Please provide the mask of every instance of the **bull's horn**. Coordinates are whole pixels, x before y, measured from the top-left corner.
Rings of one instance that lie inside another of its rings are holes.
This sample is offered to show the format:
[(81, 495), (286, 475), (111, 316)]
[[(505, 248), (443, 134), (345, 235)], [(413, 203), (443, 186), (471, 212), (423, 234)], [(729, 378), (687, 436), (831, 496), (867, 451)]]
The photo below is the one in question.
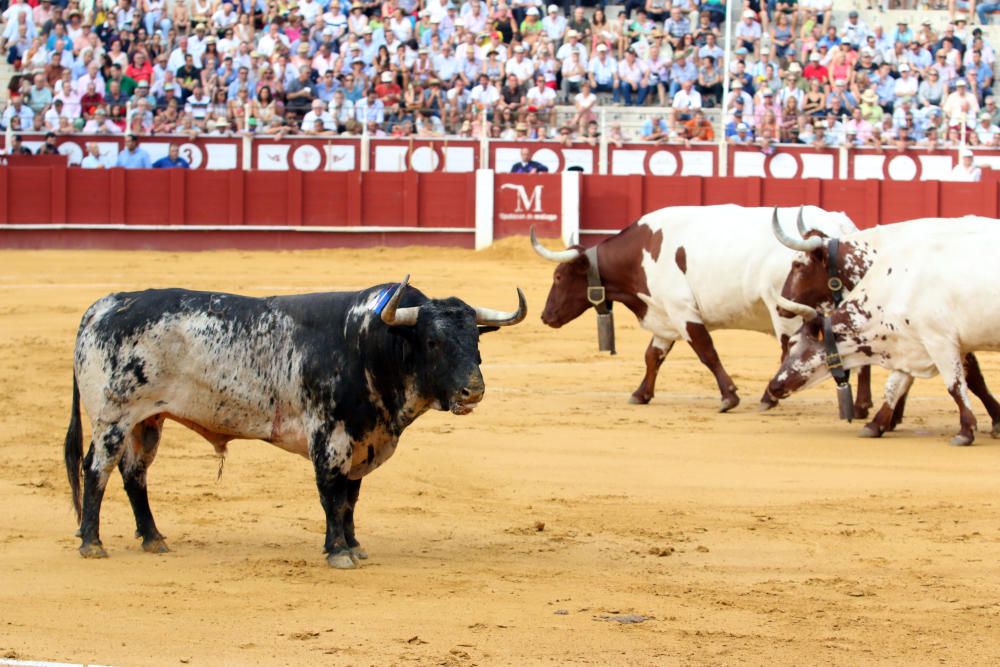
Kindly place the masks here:
[(420, 306), (416, 307), (397, 308), (399, 302), (407, 286), (410, 275), (407, 274), (396, 289), (392, 296), (382, 309), (381, 314), (381, 318), (387, 325), (394, 326), (411, 326), (416, 324)]
[(818, 311), (810, 306), (793, 301), (778, 294), (779, 295), (775, 295), (777, 305), (787, 311), (791, 312), (800, 317), (805, 321), (810, 321), (814, 319), (818, 316)]
[(815, 250), (821, 246), (823, 242), (822, 238), (814, 237), (807, 239), (794, 239), (788, 236), (781, 227), (778, 216), (778, 210), (776, 206), (773, 211), (772, 222), (772, 226), (773, 232), (778, 241), (784, 245), (794, 250), (809, 252)]
[(580, 257), (582, 253), (576, 249), (570, 249), (559, 251), (553, 251), (544, 247), (537, 239), (533, 224), (530, 229), (530, 239), (535, 252), (542, 257), (548, 260), (561, 263), (570, 262)]
[(504, 311), (500, 311), (478, 307), (475, 308), (477, 324), (485, 326), (508, 326), (517, 324), (526, 318), (527, 312), (527, 306), (525, 296), (521, 289), (517, 288), (519, 303), (517, 311), (510, 312)]
[(798, 212), (796, 223), (797, 229), (800, 236), (804, 239), (809, 231), (804, 221), (803, 211), (804, 207), (800, 205)]

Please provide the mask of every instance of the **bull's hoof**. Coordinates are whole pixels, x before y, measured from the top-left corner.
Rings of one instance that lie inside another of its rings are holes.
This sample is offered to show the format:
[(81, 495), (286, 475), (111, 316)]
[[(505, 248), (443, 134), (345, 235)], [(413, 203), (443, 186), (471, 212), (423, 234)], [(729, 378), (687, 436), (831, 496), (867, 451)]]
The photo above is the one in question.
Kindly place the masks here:
[(991, 433), (990, 433), (993, 438), (1000, 438), (1000, 421), (993, 423)]
[(628, 403), (636, 405), (644, 405), (649, 403), (653, 396), (648, 396), (636, 393), (633, 393), (629, 398)]
[(778, 405), (777, 401), (773, 402), (762, 400), (758, 406), (758, 412), (762, 413), (770, 410)]
[(871, 405), (854, 405), (854, 417), (857, 419), (865, 419), (868, 417)]
[(82, 557), (87, 558), (99, 559), (108, 557), (108, 555), (101, 543), (97, 542), (98, 543), (89, 543), (80, 546), (79, 551)]
[(882, 437), (883, 433), (878, 427), (871, 424), (867, 424), (859, 433), (859, 437), (864, 438), (878, 438)]
[(949, 444), (952, 446), (968, 446), (972, 444), (975, 438), (972, 436), (959, 433), (950, 440)]
[(367, 552), (361, 545), (358, 545), (350, 548), (350, 553), (352, 557), (356, 560), (367, 560), (369, 556)]
[(329, 566), (338, 569), (353, 569), (357, 567), (357, 563), (352, 557), (351, 551), (345, 549), (337, 552), (328, 554), (326, 559)]
[(157, 554), (170, 552), (170, 550), (162, 536), (149, 539), (144, 539), (142, 543), (142, 548), (145, 552)]
[(721, 413), (725, 413), (731, 410), (739, 405), (740, 401), (739, 397), (736, 395), (730, 395), (732, 396), (727, 396), (722, 399), (719, 411)]

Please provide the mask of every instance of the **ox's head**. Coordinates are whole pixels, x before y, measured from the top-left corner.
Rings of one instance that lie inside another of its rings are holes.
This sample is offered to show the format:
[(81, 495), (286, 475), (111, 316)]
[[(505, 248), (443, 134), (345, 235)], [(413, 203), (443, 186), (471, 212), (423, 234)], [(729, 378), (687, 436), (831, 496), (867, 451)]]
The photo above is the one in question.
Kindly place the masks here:
[(557, 263), (553, 276), (553, 280), (541, 318), (544, 324), (554, 328), (558, 328), (570, 322), (581, 315), (592, 305), (587, 298), (589, 259), (580, 245), (561, 251), (553, 251), (546, 248), (539, 242), (532, 227), (531, 232), (531, 243), (536, 253), (546, 259)]
[(461, 415), (468, 414), (484, 396), (485, 386), (480, 368), (481, 360), (478, 346), (480, 334), (522, 322), (527, 313), (526, 301), (521, 288), (517, 289), (519, 302), (517, 311), (509, 312), (473, 307), (456, 298), (430, 299), (417, 306), (403, 307), (399, 305), (407, 286), (408, 276), (399, 285), (381, 311), (381, 319), (396, 332), (408, 340), (415, 368), (415, 389), (419, 395), (431, 401), (433, 407)]
[[(782, 297), (796, 302), (817, 307), (831, 301), (831, 290), (829, 284), (828, 236), (817, 230), (809, 230), (803, 220), (802, 208), (800, 207), (797, 220), (797, 227), (800, 238), (791, 237), (782, 228), (779, 221), (777, 208), (773, 209), (772, 228), (776, 239), (790, 249), (797, 251), (781, 291)], [(791, 312), (784, 308), (779, 308), (779, 314), (791, 317)]]
[[(789, 339), (788, 351), (777, 372), (768, 384), (767, 394), (774, 399), (784, 399), (794, 392), (813, 386), (831, 375), (827, 362), (828, 349), (832, 347), (838, 353), (845, 368), (860, 365), (858, 358), (855, 331), (849, 314), (851, 306), (839, 308), (828, 316), (824, 316), (812, 307), (780, 297), (776, 298), (780, 307), (803, 320), (803, 325)], [(827, 317), (832, 318), (828, 328), (824, 326)], [(833, 341), (826, 340), (827, 335), (833, 335)]]

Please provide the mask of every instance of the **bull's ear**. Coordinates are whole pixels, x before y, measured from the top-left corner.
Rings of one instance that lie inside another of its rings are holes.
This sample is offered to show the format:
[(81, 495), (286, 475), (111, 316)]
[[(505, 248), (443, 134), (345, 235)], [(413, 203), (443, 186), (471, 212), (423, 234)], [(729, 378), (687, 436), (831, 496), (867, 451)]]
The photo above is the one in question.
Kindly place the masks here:
[(497, 331), (501, 328), (498, 326), (478, 326), (478, 330), (480, 334), (483, 334)]

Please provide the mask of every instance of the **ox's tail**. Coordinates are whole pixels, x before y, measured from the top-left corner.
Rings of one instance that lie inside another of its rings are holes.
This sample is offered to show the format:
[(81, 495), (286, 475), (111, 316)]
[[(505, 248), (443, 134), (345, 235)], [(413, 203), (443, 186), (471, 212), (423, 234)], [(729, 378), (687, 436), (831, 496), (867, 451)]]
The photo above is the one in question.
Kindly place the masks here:
[(80, 522), (82, 513), (81, 504), (80, 479), (81, 475), (81, 463), (83, 455), (83, 437), (80, 413), (80, 398), (76, 376), (74, 372), (72, 399), (71, 416), (65, 439), (64, 454), (67, 474), (72, 494), (72, 500), (78, 523)]

